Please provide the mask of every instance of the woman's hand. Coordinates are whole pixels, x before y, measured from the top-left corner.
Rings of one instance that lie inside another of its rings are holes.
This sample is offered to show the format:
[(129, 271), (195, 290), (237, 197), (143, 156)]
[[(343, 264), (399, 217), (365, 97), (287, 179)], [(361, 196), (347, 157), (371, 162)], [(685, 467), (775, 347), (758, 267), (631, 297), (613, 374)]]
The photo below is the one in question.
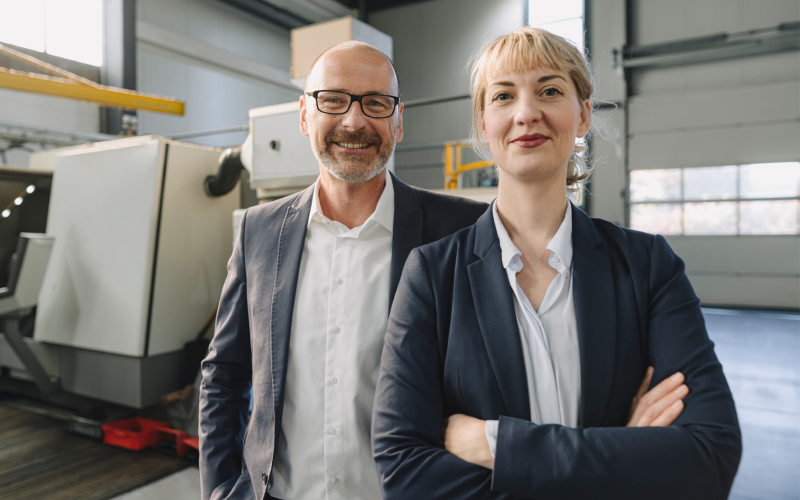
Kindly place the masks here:
[[(649, 367), (632, 404), (628, 427), (668, 426), (679, 416), (683, 409), (682, 399), (689, 393), (688, 387), (683, 385), (684, 377), (680, 372), (663, 381), (651, 390), (646, 391), (652, 379), (653, 367)], [(450, 453), (467, 462), (493, 470), (495, 460), (491, 453), (485, 430), (485, 421), (462, 414), (454, 414), (444, 421), (443, 438), (444, 447)]]
[(652, 366), (647, 369), (646, 375), (636, 395), (633, 400), (628, 427), (651, 427), (668, 426), (674, 422), (683, 410), (683, 399), (689, 392), (688, 387), (683, 385), (684, 376), (679, 372), (664, 380), (651, 390), (647, 391), (654, 370)]
[(450, 453), (467, 462), (493, 470), (494, 465), (494, 458), (491, 453), (485, 430), (485, 421), (461, 414), (454, 414), (444, 421), (444, 447)]

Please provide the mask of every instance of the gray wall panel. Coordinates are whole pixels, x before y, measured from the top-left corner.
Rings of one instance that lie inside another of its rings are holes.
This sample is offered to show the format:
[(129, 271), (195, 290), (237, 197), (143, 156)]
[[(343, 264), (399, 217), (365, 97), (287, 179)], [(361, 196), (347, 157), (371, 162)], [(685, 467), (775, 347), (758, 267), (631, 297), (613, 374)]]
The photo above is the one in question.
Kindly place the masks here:
[(679, 92), (636, 96), (629, 101), (630, 119), (630, 131), (634, 134), (645, 132), (666, 131), (698, 127), (719, 126), (727, 127), (731, 125), (796, 119), (800, 118), (800, 106), (795, 105), (800, 98), (800, 81), (780, 82), (782, 83), (691, 92)]
[(768, 124), (657, 133), (635, 134), (631, 137), (629, 144), (629, 164), (631, 169), (649, 169), (685, 166), (707, 166), (790, 161), (800, 161), (800, 121), (791, 121)]
[(780, 275), (797, 279), (800, 274), (800, 237), (794, 236), (693, 236), (689, 237), (669, 236), (666, 239), (674, 251), (679, 255), (691, 256), (691, 260), (686, 262), (688, 272), (761, 274)]
[(800, 302), (800, 279), (784, 277), (753, 277), (693, 275), (689, 272), (688, 276), (702, 304), (707, 306), (714, 305), (750, 307), (778, 309), (797, 309)]
[(795, 0), (764, 0), (757, 2), (750, 0), (636, 0), (634, 8), (634, 40), (637, 45), (654, 44), (684, 38), (692, 38), (724, 32), (735, 32), (767, 27), (790, 21), (800, 19), (800, 4)]

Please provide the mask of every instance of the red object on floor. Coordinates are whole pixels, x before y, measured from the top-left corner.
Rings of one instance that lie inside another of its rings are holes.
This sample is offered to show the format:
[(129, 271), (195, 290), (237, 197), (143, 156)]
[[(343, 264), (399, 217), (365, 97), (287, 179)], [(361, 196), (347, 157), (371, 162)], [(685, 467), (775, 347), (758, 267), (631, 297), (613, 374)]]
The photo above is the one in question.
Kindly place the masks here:
[(188, 437), (183, 440), (183, 441), (185, 445), (195, 449), (199, 451), (199, 438), (197, 437)]
[(139, 417), (132, 417), (102, 425), (104, 436), (103, 441), (108, 444), (136, 451), (138, 451), (157, 444), (156, 437), (156, 431), (160, 429), (168, 429), (171, 425), (166, 422), (157, 421)]
[(155, 430), (154, 435), (154, 445), (163, 442), (172, 441), (174, 440), (176, 448), (176, 453), (179, 458), (183, 458), (186, 451), (186, 447), (185, 440), (191, 436), (187, 433), (176, 429), (166, 428), (160, 428)]

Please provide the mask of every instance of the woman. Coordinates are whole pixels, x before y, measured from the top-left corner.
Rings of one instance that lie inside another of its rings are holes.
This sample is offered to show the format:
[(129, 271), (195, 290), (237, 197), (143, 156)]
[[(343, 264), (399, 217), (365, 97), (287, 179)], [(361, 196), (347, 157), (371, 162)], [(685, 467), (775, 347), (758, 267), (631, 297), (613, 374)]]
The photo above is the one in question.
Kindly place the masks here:
[[(726, 499), (742, 453), (740, 433), (731, 394), (706, 332), (699, 304), (679, 260), (662, 237), (624, 229), (602, 220), (589, 218), (569, 202), (566, 193), (586, 177), (575, 141), (590, 130), (593, 85), (588, 65), (577, 49), (563, 39), (540, 29), (526, 28), (493, 41), (474, 63), (472, 88), (475, 138), (488, 147), (499, 171), (499, 197), (475, 225), (438, 242), (415, 250), (407, 261), (390, 316), (373, 414), (373, 451), (385, 498), (602, 498)], [(653, 381), (671, 390), (654, 398), (669, 403), (630, 416), (630, 402), (649, 365), (654, 366)]]

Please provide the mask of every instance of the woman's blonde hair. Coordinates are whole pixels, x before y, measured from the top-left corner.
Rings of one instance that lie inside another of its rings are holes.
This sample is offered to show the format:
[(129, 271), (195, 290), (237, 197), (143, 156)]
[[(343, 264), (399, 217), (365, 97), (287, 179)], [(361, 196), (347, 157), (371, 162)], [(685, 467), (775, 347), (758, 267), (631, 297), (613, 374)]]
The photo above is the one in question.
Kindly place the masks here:
[[(524, 72), (540, 66), (545, 66), (564, 71), (570, 76), (575, 86), (583, 110), (583, 100), (589, 100), (593, 105), (594, 80), (589, 63), (577, 48), (564, 38), (539, 28), (524, 27), (514, 32), (491, 41), (485, 48), (477, 50), (471, 60), (471, 91), (473, 110), (472, 134), (476, 152), (485, 159), (493, 161), (489, 147), (481, 138), (481, 122), (484, 110), (488, 80), (491, 76), (511, 72)], [(570, 191), (578, 191), (581, 183), (589, 177), (591, 168), (582, 153), (585, 148), (584, 144), (576, 144), (568, 165), (566, 184)], [(589, 133), (595, 129), (593, 122)]]

